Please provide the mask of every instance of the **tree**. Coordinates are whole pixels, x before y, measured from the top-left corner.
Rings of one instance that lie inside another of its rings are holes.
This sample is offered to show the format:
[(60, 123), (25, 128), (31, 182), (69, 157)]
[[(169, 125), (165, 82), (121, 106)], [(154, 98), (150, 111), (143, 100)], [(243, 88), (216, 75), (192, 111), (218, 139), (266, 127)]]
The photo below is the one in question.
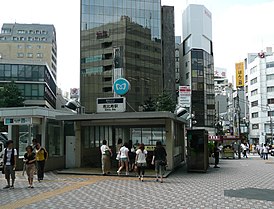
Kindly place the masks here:
[(19, 89), (13, 80), (9, 83), (5, 84), (1, 90), (0, 91), (0, 107), (17, 107), (24, 106), (24, 98), (23, 98), (21, 93)]
[(150, 97), (146, 100), (145, 101), (143, 106), (142, 104), (143, 108), (143, 112), (144, 110), (145, 112), (148, 111), (156, 111), (156, 101)]
[(165, 91), (160, 95), (159, 96), (156, 101), (157, 101), (156, 104), (156, 111), (165, 111), (174, 112), (176, 105), (175, 101), (173, 101), (173, 100), (170, 94), (169, 94)]

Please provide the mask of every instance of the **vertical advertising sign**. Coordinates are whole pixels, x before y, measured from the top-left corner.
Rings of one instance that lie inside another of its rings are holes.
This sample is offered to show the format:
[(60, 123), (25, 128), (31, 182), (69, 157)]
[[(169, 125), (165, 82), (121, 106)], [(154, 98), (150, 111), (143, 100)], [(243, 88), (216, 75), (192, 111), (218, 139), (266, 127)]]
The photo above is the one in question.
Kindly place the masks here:
[[(122, 47), (115, 47), (113, 50), (113, 80), (112, 80), (114, 85), (114, 82), (118, 79), (123, 77), (123, 52)], [(118, 96), (114, 91), (114, 97), (116, 97)]]
[(237, 89), (239, 87), (243, 87), (244, 85), (244, 62), (240, 62), (235, 64), (236, 74), (236, 85)]
[(178, 103), (183, 107), (190, 107), (191, 105), (191, 90), (190, 86), (179, 86), (179, 96), (178, 100), (179, 99)]

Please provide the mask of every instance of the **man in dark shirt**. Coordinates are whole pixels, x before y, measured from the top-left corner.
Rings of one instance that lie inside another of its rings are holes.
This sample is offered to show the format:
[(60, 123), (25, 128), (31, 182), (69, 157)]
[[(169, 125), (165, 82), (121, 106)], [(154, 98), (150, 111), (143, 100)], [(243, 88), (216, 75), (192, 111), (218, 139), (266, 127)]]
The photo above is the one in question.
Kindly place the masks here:
[(220, 151), (218, 147), (218, 143), (216, 141), (214, 144), (214, 152), (215, 164), (214, 168), (219, 168), (221, 167), (218, 167), (219, 161), (219, 153)]

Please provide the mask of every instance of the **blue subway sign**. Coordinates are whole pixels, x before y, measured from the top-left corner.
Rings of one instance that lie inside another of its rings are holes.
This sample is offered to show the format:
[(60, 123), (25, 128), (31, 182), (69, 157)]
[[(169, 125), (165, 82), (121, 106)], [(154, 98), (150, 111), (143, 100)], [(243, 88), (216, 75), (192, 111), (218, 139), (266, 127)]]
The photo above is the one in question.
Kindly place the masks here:
[(125, 95), (130, 89), (130, 84), (127, 80), (123, 78), (120, 78), (118, 79), (114, 82), (113, 87), (114, 92), (118, 95)]

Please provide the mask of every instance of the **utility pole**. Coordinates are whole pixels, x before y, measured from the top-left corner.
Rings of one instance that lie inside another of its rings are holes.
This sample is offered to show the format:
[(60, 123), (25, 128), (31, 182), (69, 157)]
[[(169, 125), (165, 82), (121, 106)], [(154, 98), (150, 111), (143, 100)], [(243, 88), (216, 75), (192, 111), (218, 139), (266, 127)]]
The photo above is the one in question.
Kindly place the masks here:
[(241, 159), (241, 139), (240, 141), (241, 137), (241, 131), (240, 120), (241, 122), (240, 118), (241, 114), (239, 113), (241, 113), (240, 108), (239, 93), (239, 89), (241, 88), (237, 88), (237, 98), (236, 96), (237, 102), (237, 109), (236, 107), (238, 118), (238, 132), (239, 138), (238, 153), (238, 159)]

